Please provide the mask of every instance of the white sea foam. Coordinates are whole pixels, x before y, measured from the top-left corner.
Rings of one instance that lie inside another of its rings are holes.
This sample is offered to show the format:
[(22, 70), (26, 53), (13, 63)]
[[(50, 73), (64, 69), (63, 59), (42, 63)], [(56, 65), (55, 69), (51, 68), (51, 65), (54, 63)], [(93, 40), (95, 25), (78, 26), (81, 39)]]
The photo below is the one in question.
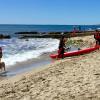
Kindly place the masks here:
[(3, 50), (3, 60), (6, 64), (8, 66), (13, 65), (19, 62), (26, 61), (30, 59), (39, 57), (40, 55), (46, 52), (51, 52), (57, 49), (58, 48), (58, 44), (59, 40), (55, 39), (49, 39), (51, 38), (47, 39), (41, 39), (43, 38), (39, 39), (30, 39), (27, 41), (24, 39), (20, 39), (12, 38), (14, 39), (4, 40), (0, 41), (0, 45), (2, 46)]

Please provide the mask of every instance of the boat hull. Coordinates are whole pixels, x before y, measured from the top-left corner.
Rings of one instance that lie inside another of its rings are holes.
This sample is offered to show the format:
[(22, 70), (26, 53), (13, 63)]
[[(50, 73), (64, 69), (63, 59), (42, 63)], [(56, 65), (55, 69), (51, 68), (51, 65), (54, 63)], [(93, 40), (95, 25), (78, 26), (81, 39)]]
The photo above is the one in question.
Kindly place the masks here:
[[(64, 53), (64, 57), (76, 56), (79, 55), (89, 53), (98, 49), (99, 49), (100, 46), (96, 46), (94, 47), (88, 48), (80, 50), (70, 52), (66, 52)], [(58, 54), (51, 54), (50, 57), (54, 59), (58, 57)], [(61, 58), (63, 56), (61, 55), (59, 58)]]

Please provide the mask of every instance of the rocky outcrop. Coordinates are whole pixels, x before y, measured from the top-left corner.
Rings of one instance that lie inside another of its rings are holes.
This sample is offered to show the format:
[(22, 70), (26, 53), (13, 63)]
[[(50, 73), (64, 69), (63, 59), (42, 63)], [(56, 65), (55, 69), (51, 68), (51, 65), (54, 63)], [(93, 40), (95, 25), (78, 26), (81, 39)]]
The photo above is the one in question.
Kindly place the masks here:
[(17, 32), (14, 34), (39, 34), (39, 32)]
[[(63, 32), (18, 32), (14, 34), (18, 34), (17, 35), (20, 39), (27, 38), (60, 38), (62, 36), (62, 33)], [(66, 32), (68, 31), (64, 32), (63, 31), (64, 34), (63, 35), (65, 35), (65, 37), (69, 38), (69, 37), (83, 36), (93, 35), (94, 32), (93, 31), (91, 32), (86, 31), (82, 32), (83, 31), (79, 31), (73, 34), (76, 34), (73, 36), (72, 33), (74, 32), (70, 31), (72, 32)]]
[[(62, 34), (44, 34), (42, 35), (20, 35), (19, 37), (20, 39), (27, 38), (61, 38)], [(71, 36), (71, 34), (69, 32), (68, 34), (64, 34), (64, 35), (66, 38), (75, 37), (80, 36), (78, 37), (83, 36), (88, 36), (93, 34), (91, 33), (76, 33), (75, 36)]]
[(0, 34), (0, 39), (10, 39), (12, 37), (10, 35), (6, 35)]

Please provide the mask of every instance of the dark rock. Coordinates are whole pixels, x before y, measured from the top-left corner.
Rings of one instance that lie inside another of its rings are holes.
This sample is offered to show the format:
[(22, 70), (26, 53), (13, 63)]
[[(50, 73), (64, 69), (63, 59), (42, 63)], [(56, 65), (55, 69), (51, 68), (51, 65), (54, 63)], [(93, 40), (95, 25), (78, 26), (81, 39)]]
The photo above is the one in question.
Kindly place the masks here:
[(47, 34), (61, 34), (61, 32), (50, 32)]
[(39, 34), (39, 32), (17, 32), (14, 34)]
[(0, 34), (0, 39), (10, 39), (12, 37), (10, 35), (6, 35)]
[[(29, 38), (61, 38), (62, 34), (61, 33), (63, 32), (39, 32), (41, 33), (37, 32), (19, 32), (14, 34), (18, 34), (18, 38), (20, 39)], [(67, 32), (67, 31), (62, 33), (65, 33), (63, 35), (67, 38), (79, 36), (85, 36), (92, 35), (95, 33), (93, 32), (83, 31), (85, 32), (79, 31), (75, 32), (75, 35), (74, 36), (72, 35), (73, 31)]]

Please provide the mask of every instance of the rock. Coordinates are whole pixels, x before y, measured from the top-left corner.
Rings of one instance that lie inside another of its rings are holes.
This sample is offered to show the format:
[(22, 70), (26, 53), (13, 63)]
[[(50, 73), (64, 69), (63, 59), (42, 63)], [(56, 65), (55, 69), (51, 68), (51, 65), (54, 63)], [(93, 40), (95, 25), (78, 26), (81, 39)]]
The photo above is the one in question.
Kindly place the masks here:
[(6, 35), (0, 34), (0, 39), (10, 39), (12, 37), (10, 35)]
[(14, 34), (39, 34), (39, 32), (17, 32)]

